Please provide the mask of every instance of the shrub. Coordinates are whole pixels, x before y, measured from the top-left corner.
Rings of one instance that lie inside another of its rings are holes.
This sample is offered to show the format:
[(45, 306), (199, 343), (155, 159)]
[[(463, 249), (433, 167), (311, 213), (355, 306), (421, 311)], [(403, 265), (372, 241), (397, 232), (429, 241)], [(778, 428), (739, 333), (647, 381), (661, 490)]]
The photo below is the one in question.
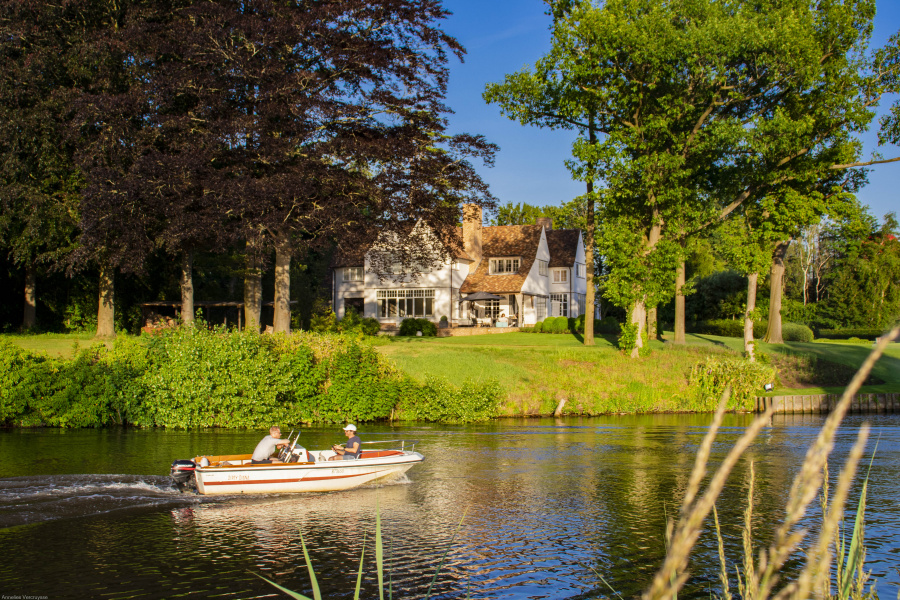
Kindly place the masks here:
[(856, 338), (864, 340), (874, 340), (882, 335), (886, 332), (881, 329), (818, 329), (815, 337), (823, 339), (845, 339)]
[(613, 316), (608, 316), (599, 320), (595, 319), (594, 322), (595, 333), (609, 334), (613, 334), (617, 335), (621, 332), (621, 328), (617, 320)]
[(814, 339), (813, 331), (805, 325), (797, 323), (783, 323), (782, 328), (782, 336), (784, 341), (803, 342), (812, 342)]
[(467, 379), (458, 389), (445, 378), (428, 377), (423, 387), (410, 387), (411, 395), (405, 398), (401, 405), (404, 417), (409, 419), (435, 421), (449, 423), (464, 423), (488, 420), (497, 415), (497, 410), (503, 397), (503, 390), (495, 380), (480, 384)]
[(761, 393), (765, 384), (775, 381), (775, 372), (773, 366), (738, 358), (730, 358), (708, 357), (704, 363), (699, 363), (692, 368), (689, 378), (689, 383), (694, 392), (697, 404), (693, 409), (701, 411), (714, 411), (726, 387), (731, 385), (731, 394), (728, 405), (730, 410), (753, 411), (756, 393)]
[[(618, 348), (625, 354), (630, 354), (637, 344), (638, 325), (633, 323), (625, 323), (621, 325), (621, 332), (618, 338)], [(639, 352), (639, 356), (644, 356), (649, 355), (650, 351), (646, 328), (641, 328), (641, 334), (642, 346)]]
[(377, 319), (372, 317), (362, 319), (360, 326), (362, 332), (366, 335), (373, 336), (378, 335), (381, 329), (380, 323)]
[(569, 319), (565, 317), (556, 317), (553, 321), (551, 328), (551, 333), (558, 334), (569, 333)]
[(437, 335), (437, 326), (432, 322), (426, 319), (409, 318), (402, 320), (399, 330), (399, 335), (404, 336), (416, 336), (417, 332), (421, 331), (423, 336), (430, 336), (432, 337)]
[(536, 333), (541, 333), (543, 330), (543, 325), (544, 321), (537, 321), (533, 327), (533, 332)]
[[(719, 319), (699, 322), (695, 323), (689, 328), (691, 333), (732, 337), (743, 338), (744, 319)], [(754, 321), (753, 328), (755, 339), (761, 339), (765, 336), (768, 325), (767, 321), (763, 320)]]

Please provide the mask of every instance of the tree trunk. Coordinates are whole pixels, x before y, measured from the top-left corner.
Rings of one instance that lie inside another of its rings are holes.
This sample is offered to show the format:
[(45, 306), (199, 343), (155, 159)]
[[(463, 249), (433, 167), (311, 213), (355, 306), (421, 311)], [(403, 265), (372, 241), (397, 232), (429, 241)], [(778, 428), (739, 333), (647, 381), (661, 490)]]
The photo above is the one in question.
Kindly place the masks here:
[(33, 328), (36, 323), (36, 268), (33, 261), (29, 261), (26, 265), (24, 296), (24, 307), (22, 329), (27, 330)]
[(183, 252), (182, 257), (181, 288), (182, 310), (182, 320), (185, 325), (193, 325), (194, 321), (194, 295), (192, 271), (192, 262), (193, 256), (192, 251), (188, 250)]
[(653, 307), (647, 310), (647, 330), (648, 340), (655, 340), (659, 339), (658, 332), (658, 322), (657, 307)]
[(752, 314), (755, 309), (758, 278), (758, 273), (752, 273), (748, 275), (748, 292), (746, 309), (744, 323), (744, 350), (751, 362), (755, 362), (753, 323), (753, 318)]
[[(638, 358), (643, 347), (643, 342), (642, 335), (643, 329), (647, 322), (646, 295), (636, 302), (632, 310), (631, 319), (631, 323), (637, 325), (635, 345), (630, 356), (632, 358)], [(662, 224), (658, 207), (655, 202), (655, 198), (651, 194), (650, 201), (652, 208), (652, 221), (647, 240), (647, 244), (645, 254), (651, 253), (661, 238), (661, 230)]]
[(768, 327), (765, 341), (771, 343), (783, 343), (781, 313), (780, 314), (782, 300), (784, 277), (784, 260), (790, 241), (778, 242), (774, 251), (770, 279), (770, 300), (768, 320)]
[(631, 358), (638, 358), (643, 347), (643, 342), (642, 335), (644, 326), (646, 322), (647, 314), (644, 301), (635, 302), (634, 308), (633, 306), (630, 320), (632, 324), (636, 325), (637, 329), (635, 343), (630, 355)]
[(292, 249), (289, 234), (285, 231), (278, 231), (276, 242), (274, 313), (274, 332), (290, 333), (290, 266)]
[(259, 333), (261, 326), (262, 284), (262, 275), (259, 257), (256, 252), (256, 248), (251, 248), (249, 243), (248, 245), (246, 257), (246, 272), (244, 278), (244, 314), (246, 323), (245, 328)]
[(674, 342), (677, 344), (686, 344), (685, 304), (685, 297), (683, 291), (686, 279), (686, 271), (684, 259), (680, 262), (676, 271), (675, 294), (675, 312), (674, 335)]
[[(587, 202), (585, 218), (585, 269), (586, 285), (584, 346), (595, 346), (594, 335), (595, 295), (594, 278), (594, 258), (593, 247), (595, 235), (595, 207), (593, 195), (593, 179), (589, 179), (586, 183), (587, 193)], [(592, 147), (596, 140), (593, 122), (593, 114), (591, 114), (589, 125), (589, 141)]]
[(114, 322), (115, 317), (114, 310), (114, 284), (115, 268), (105, 264), (101, 266), (99, 281), (99, 300), (96, 337), (111, 337), (115, 335)]

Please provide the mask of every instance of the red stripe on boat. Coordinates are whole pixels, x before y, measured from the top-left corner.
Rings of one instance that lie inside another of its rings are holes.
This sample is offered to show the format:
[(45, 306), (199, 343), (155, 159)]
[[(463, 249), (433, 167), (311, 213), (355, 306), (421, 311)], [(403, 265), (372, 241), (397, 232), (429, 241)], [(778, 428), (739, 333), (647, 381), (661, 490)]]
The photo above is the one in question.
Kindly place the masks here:
[(312, 477), (297, 479), (258, 480), (244, 480), (213, 482), (204, 482), (203, 486), (212, 485), (234, 485), (257, 484), (290, 483), (312, 481), (316, 481), (364, 476), (373, 473), (359, 473), (357, 474), (343, 475), (327, 477)]

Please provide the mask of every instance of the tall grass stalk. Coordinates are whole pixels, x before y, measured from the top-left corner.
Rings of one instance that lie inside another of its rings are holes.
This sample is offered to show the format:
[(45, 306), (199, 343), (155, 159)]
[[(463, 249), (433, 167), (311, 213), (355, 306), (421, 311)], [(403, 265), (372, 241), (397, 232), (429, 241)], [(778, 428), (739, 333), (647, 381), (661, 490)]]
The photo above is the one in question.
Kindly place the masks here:
[[(761, 600), (769, 598), (805, 600), (824, 589), (824, 582), (830, 575), (832, 543), (842, 517), (844, 505), (868, 436), (868, 426), (862, 427), (838, 480), (834, 496), (827, 509), (818, 538), (808, 551), (804, 566), (798, 578), (774, 593), (781, 572), (786, 561), (798, 548), (806, 533), (796, 528), (822, 487), (827, 457), (833, 448), (836, 430), (848, 410), (850, 402), (891, 340), (897, 338), (900, 331), (900, 325), (881, 339), (863, 363), (832, 412), (828, 416), (815, 442), (808, 450), (803, 464), (792, 484), (783, 521), (776, 529), (772, 543), (761, 552), (754, 566), (748, 538), (745, 537), (745, 576), (740, 585), (742, 599)], [(674, 529), (666, 558), (643, 597), (647, 600), (674, 598), (687, 579), (686, 568), (688, 558), (699, 535), (701, 525), (709, 513), (735, 463), (771, 416), (770, 410), (754, 421), (738, 441), (712, 476), (704, 493), (697, 498), (699, 483), (706, 471), (708, 448), (714, 439), (726, 400), (724, 395), (712, 425), (698, 453), (679, 520)], [(745, 515), (745, 534), (749, 536), (751, 512)]]
[[(322, 600), (320, 591), (315, 574), (302, 534), (302, 530), (298, 530), (299, 532), (302, 550), (309, 574), (314, 597), (313, 599), (284, 587), (269, 579), (256, 573), (252, 573), (267, 582), (276, 588), (294, 598), (301, 600)], [(379, 503), (376, 503), (375, 540), (376, 566), (380, 600), (383, 600), (384, 561)], [(426, 592), (425, 600), (430, 600), (431, 592), (443, 565), (468, 511), (468, 506), (462, 516), (450, 540)], [(355, 588), (354, 600), (359, 600), (364, 562), (365, 554), (365, 544), (366, 538), (364, 533), (362, 550)], [(392, 589), (389, 587), (389, 600), (392, 598)]]

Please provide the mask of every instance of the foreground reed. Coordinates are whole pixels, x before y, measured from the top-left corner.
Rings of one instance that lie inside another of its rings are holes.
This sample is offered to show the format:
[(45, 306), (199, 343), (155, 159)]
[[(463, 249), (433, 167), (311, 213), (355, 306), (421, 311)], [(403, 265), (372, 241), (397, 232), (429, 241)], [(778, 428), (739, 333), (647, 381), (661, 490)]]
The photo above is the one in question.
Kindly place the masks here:
[[(874, 597), (874, 590), (865, 591), (866, 575), (862, 569), (862, 517), (867, 485), (864, 484), (853, 535), (849, 547), (845, 547), (839, 528), (847, 499), (869, 432), (867, 424), (862, 427), (842, 469), (832, 497), (823, 483), (827, 483), (827, 458), (833, 448), (835, 434), (849, 407), (850, 401), (890, 342), (900, 335), (899, 325), (882, 338), (859, 369), (832, 412), (828, 416), (815, 442), (808, 450), (803, 464), (792, 484), (783, 521), (777, 527), (771, 544), (760, 551), (754, 562), (750, 524), (753, 503), (748, 502), (744, 527), (744, 577), (738, 576), (740, 597), (744, 600), (828, 598), (857, 598)], [(702, 528), (735, 464), (771, 416), (771, 409), (755, 419), (728, 454), (701, 494), (700, 487), (706, 475), (710, 449), (721, 424), (727, 400), (727, 392), (720, 403), (712, 424), (700, 447), (677, 521), (667, 528), (668, 550), (662, 566), (643, 595), (644, 600), (675, 599), (688, 578), (687, 567), (689, 557)], [(823, 509), (822, 523), (817, 538), (807, 546), (803, 567), (796, 579), (788, 582), (781, 581), (780, 575), (785, 563), (799, 548), (808, 533), (797, 527), (809, 506), (821, 494)], [(717, 514), (713, 514), (720, 541), (720, 560), (723, 565), (723, 597), (731, 598)], [(833, 551), (837, 553), (837, 571), (838, 595), (831, 594), (831, 571), (834, 560)], [(752, 465), (750, 495), (752, 499)]]

